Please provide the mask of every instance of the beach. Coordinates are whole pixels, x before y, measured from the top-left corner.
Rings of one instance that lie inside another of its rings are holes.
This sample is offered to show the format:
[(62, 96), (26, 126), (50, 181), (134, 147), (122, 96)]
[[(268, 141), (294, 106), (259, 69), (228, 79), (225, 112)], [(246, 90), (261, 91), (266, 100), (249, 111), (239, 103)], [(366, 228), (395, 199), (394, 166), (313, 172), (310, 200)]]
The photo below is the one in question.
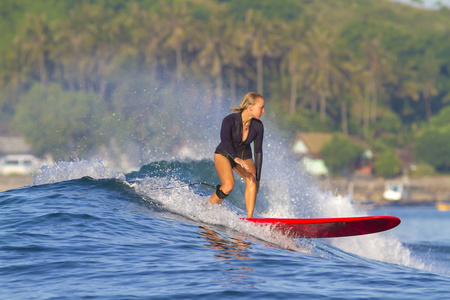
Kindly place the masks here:
[(12, 176), (0, 176), (0, 192), (23, 187), (30, 185), (33, 182), (34, 178), (30, 175), (16, 175)]

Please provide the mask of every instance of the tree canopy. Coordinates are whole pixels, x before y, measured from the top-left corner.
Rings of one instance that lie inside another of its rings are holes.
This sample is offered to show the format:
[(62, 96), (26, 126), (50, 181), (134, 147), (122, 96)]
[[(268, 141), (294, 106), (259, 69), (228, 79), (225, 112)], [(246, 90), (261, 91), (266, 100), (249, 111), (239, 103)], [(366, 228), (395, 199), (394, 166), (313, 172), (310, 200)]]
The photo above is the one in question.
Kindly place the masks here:
[[(78, 97), (97, 99), (104, 107), (104, 115), (121, 116), (121, 123), (134, 133), (130, 134), (136, 142), (148, 138), (156, 128), (140, 124), (155, 118), (150, 107), (171, 107), (169, 93), (195, 86), (205, 94), (197, 100), (200, 106), (234, 106), (243, 93), (252, 90), (262, 92), (267, 100), (266, 104), (284, 127), (293, 132), (301, 130), (339, 132), (345, 135), (357, 135), (380, 148), (409, 146), (450, 101), (450, 38), (450, 11), (447, 7), (431, 10), (385, 0), (298, 1), (290, 0), (277, 3), (272, 1), (206, 0), (113, 0), (60, 1), (54, 0), (4, 0), (0, 9), (0, 29), (3, 33), (0, 38), (0, 120), (26, 120), (21, 116), (35, 103), (30, 99), (46, 90), (61, 94), (61, 101), (70, 97), (64, 93), (74, 93), (73, 102), (85, 105)], [(59, 140), (44, 150), (36, 143), (37, 151), (55, 152)], [(49, 108), (57, 109), (57, 103), (52, 103)], [(70, 126), (83, 126), (77, 122)]]
[(418, 133), (416, 149), (416, 155), (420, 162), (426, 163), (432, 166), (439, 171), (446, 172), (450, 171), (450, 106), (449, 106), (441, 110), (439, 114), (431, 118), (431, 121), (429, 125), (423, 127), (423, 130)]
[(70, 156), (79, 157), (89, 149), (105, 140), (107, 137), (102, 135), (101, 126), (104, 108), (104, 104), (94, 96), (84, 92), (69, 92), (65, 91), (57, 84), (52, 83), (45, 87), (39, 84), (35, 84), (26, 95), (22, 97), (21, 102), (18, 106), (14, 126), (23, 133), (33, 146), (35, 151), (41, 155), (48, 153), (52, 153), (56, 160), (62, 159)]
[(363, 147), (351, 141), (348, 137), (335, 134), (330, 142), (326, 143), (321, 151), (325, 163), (332, 173), (346, 172), (347, 174), (353, 168), (352, 163), (356, 161), (358, 157), (362, 155), (364, 151)]

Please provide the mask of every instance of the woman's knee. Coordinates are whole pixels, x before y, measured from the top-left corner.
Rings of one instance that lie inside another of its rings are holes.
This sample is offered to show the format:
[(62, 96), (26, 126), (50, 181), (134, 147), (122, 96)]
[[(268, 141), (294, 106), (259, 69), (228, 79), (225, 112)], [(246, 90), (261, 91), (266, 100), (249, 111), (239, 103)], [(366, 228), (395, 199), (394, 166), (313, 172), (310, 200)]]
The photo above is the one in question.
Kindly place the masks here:
[(220, 188), (220, 191), (221, 189), (223, 193), (227, 194), (227, 195), (231, 193), (234, 187), (234, 183), (230, 182), (225, 182), (225, 184), (224, 182)]

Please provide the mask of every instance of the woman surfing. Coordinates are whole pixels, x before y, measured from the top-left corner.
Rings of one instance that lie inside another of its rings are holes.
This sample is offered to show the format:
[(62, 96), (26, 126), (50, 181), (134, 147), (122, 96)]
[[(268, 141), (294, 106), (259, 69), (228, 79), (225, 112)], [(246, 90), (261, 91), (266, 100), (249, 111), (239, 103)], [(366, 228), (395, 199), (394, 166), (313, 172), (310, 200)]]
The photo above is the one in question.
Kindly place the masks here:
[[(257, 93), (251, 92), (244, 96), (240, 106), (232, 108), (230, 111), (236, 111), (236, 113), (230, 114), (223, 119), (220, 134), (220, 143), (215, 151), (214, 158), (215, 167), (221, 182), (216, 188), (216, 192), (212, 194), (209, 200), (209, 204), (219, 204), (230, 194), (233, 189), (235, 184), (233, 170), (246, 181), (245, 200), (248, 218), (252, 218), (259, 186), (263, 156), (262, 148), (264, 132), (264, 127), (260, 119), (264, 112), (264, 101), (263, 96)], [(253, 160), (250, 144), (254, 142), (254, 162)]]

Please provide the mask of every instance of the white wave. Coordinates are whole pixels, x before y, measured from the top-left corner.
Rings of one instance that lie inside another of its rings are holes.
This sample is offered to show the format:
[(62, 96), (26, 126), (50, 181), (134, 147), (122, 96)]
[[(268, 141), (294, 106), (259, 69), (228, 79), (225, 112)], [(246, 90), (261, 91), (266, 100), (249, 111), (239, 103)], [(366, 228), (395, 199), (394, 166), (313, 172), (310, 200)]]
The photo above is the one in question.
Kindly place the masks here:
[(387, 233), (381, 233), (364, 236), (340, 238), (336, 239), (330, 239), (330, 244), (348, 252), (356, 254), (360, 256), (380, 261), (421, 269), (426, 269), (425, 265), (420, 258), (414, 257), (409, 249), (407, 248), (391, 233), (385, 232)]
[(170, 212), (178, 214), (195, 221), (207, 224), (226, 227), (240, 233), (247, 234), (276, 245), (281, 248), (309, 253), (310, 249), (304, 244), (300, 248), (298, 242), (284, 236), (276, 234), (270, 226), (263, 226), (241, 220), (244, 217), (243, 212), (233, 207), (225, 201), (220, 205), (211, 205), (207, 203), (209, 197), (202, 196), (195, 193), (193, 189), (174, 179), (170, 178), (147, 178), (135, 180), (131, 186), (141, 195), (157, 201), (165, 207)]
[(102, 160), (98, 158), (90, 160), (78, 160), (70, 162), (58, 162), (51, 165), (41, 167), (41, 173), (35, 176), (32, 185), (39, 185), (59, 182), (83, 178), (84, 177), (90, 177), (96, 179), (112, 179), (125, 180), (125, 175), (115, 171), (105, 166)]

